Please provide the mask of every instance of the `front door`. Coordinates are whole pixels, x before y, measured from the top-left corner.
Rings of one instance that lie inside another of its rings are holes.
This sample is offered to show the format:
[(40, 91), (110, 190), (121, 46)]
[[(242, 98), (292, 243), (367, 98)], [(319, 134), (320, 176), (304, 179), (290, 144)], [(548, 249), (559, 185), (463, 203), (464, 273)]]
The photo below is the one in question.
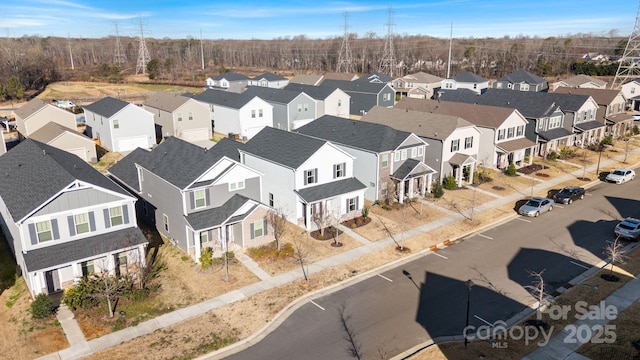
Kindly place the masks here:
[(62, 290), (58, 270), (57, 269), (55, 270), (45, 271), (45, 276), (47, 288), (47, 293), (51, 294)]

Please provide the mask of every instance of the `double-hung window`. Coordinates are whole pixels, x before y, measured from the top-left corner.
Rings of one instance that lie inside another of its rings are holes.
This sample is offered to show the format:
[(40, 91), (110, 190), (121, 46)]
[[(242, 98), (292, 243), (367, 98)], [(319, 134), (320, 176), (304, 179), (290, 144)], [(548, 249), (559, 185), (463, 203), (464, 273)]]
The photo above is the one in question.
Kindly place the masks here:
[(316, 171), (318, 170), (314, 169), (310, 169), (312, 170), (307, 170), (304, 172), (305, 180), (305, 184), (312, 184), (317, 182), (317, 180), (316, 175), (317, 177)]
[(459, 150), (459, 139), (458, 139), (451, 141), (451, 152), (454, 152)]
[(465, 140), (465, 144), (464, 148), (467, 149), (472, 148), (473, 146), (473, 137), (466, 137)]
[(118, 207), (110, 208), (109, 211), (110, 220), (111, 226), (123, 225), (123, 218), (122, 207), (120, 206)]
[(89, 232), (90, 229), (89, 224), (89, 220), (88, 213), (82, 213), (84, 214), (79, 214), (74, 216), (75, 228), (76, 234), (80, 234), (84, 233)]
[(44, 242), (49, 241), (53, 239), (53, 235), (50, 221), (46, 221), (38, 222), (34, 225), (36, 225), (36, 230), (37, 234), (38, 242)]
[(334, 178), (340, 178), (346, 176), (346, 163), (341, 163), (337, 164), (334, 164)]
[(195, 208), (200, 208), (206, 206), (206, 193), (204, 189), (202, 189), (194, 191), (194, 200)]

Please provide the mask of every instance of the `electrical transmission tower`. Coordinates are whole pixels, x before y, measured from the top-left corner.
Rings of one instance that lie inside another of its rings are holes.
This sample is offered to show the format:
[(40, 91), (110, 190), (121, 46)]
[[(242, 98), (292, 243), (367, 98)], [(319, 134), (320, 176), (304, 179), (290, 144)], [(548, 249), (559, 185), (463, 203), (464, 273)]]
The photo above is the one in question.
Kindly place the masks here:
[(344, 33), (343, 40), (340, 51), (338, 61), (336, 72), (343, 72), (348, 73), (353, 71), (353, 62), (351, 49), (349, 43), (348, 20), (348, 13), (344, 11)]
[(610, 89), (616, 89), (618, 88), (629, 79), (635, 79), (640, 78), (640, 2), (638, 8), (636, 15), (635, 24), (624, 51), (622, 58), (619, 59), (619, 66)]
[(146, 76), (146, 65), (150, 60), (150, 56), (145, 42), (144, 33), (141, 17), (139, 19), (140, 34), (139, 35), (139, 50), (137, 62), (136, 67), (136, 75), (140, 73)]
[(393, 36), (393, 27), (394, 25), (392, 20), (393, 16), (393, 11), (391, 7), (388, 10), (388, 20), (386, 25), (388, 31), (384, 50), (384, 54), (381, 60), (379, 68), (379, 72), (393, 77), (393, 73), (395, 65), (394, 53)]
[(118, 65), (125, 64), (127, 61), (126, 54), (124, 50), (120, 40), (118, 28), (118, 24), (116, 22), (115, 24), (116, 40), (114, 52), (114, 64)]

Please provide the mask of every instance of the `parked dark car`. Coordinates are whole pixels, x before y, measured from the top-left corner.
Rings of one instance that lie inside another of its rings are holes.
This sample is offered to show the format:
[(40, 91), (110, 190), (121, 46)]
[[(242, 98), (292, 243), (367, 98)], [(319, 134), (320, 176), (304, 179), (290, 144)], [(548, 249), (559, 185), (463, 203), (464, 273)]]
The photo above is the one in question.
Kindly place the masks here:
[(571, 204), (574, 200), (583, 199), (585, 195), (585, 189), (581, 187), (575, 186), (567, 186), (556, 193), (553, 198), (556, 203), (567, 204)]

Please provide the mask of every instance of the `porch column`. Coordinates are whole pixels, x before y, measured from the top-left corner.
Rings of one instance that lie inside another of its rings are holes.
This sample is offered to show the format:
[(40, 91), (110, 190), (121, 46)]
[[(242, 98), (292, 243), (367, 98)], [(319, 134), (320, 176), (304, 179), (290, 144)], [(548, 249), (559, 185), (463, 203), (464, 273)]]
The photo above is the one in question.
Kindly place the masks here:
[(427, 184), (427, 175), (422, 175), (424, 176), (421, 176), (422, 181), (421, 183), (420, 194), (423, 196), (425, 196), (425, 191)]
[(529, 160), (527, 165), (532, 165), (535, 152), (535, 146), (534, 146), (530, 148)]
[(457, 166), (454, 170), (455, 174), (455, 178), (459, 188), (460, 187), (462, 186), (462, 168), (461, 166)]
[(193, 235), (194, 239), (195, 253), (195, 258), (196, 262), (199, 262), (199, 259), (201, 255), (201, 249), (202, 247), (201, 242), (201, 238), (199, 232), (196, 237), (196, 233), (194, 231)]
[(409, 182), (409, 190), (408, 188), (409, 199), (413, 196), (414, 190), (413, 192), (414, 187), (414, 183), (415, 179), (410, 179)]
[(400, 181), (400, 184), (399, 191), (397, 191), (398, 198), (398, 202), (400, 203), (404, 203), (404, 192), (405, 188), (404, 181)]
[(468, 182), (469, 184), (473, 184), (475, 170), (476, 164), (474, 163), (470, 165), (470, 169)]
[(428, 194), (429, 193), (431, 193), (432, 187), (433, 178), (433, 174), (428, 174), (427, 177), (428, 181), (426, 185)]

